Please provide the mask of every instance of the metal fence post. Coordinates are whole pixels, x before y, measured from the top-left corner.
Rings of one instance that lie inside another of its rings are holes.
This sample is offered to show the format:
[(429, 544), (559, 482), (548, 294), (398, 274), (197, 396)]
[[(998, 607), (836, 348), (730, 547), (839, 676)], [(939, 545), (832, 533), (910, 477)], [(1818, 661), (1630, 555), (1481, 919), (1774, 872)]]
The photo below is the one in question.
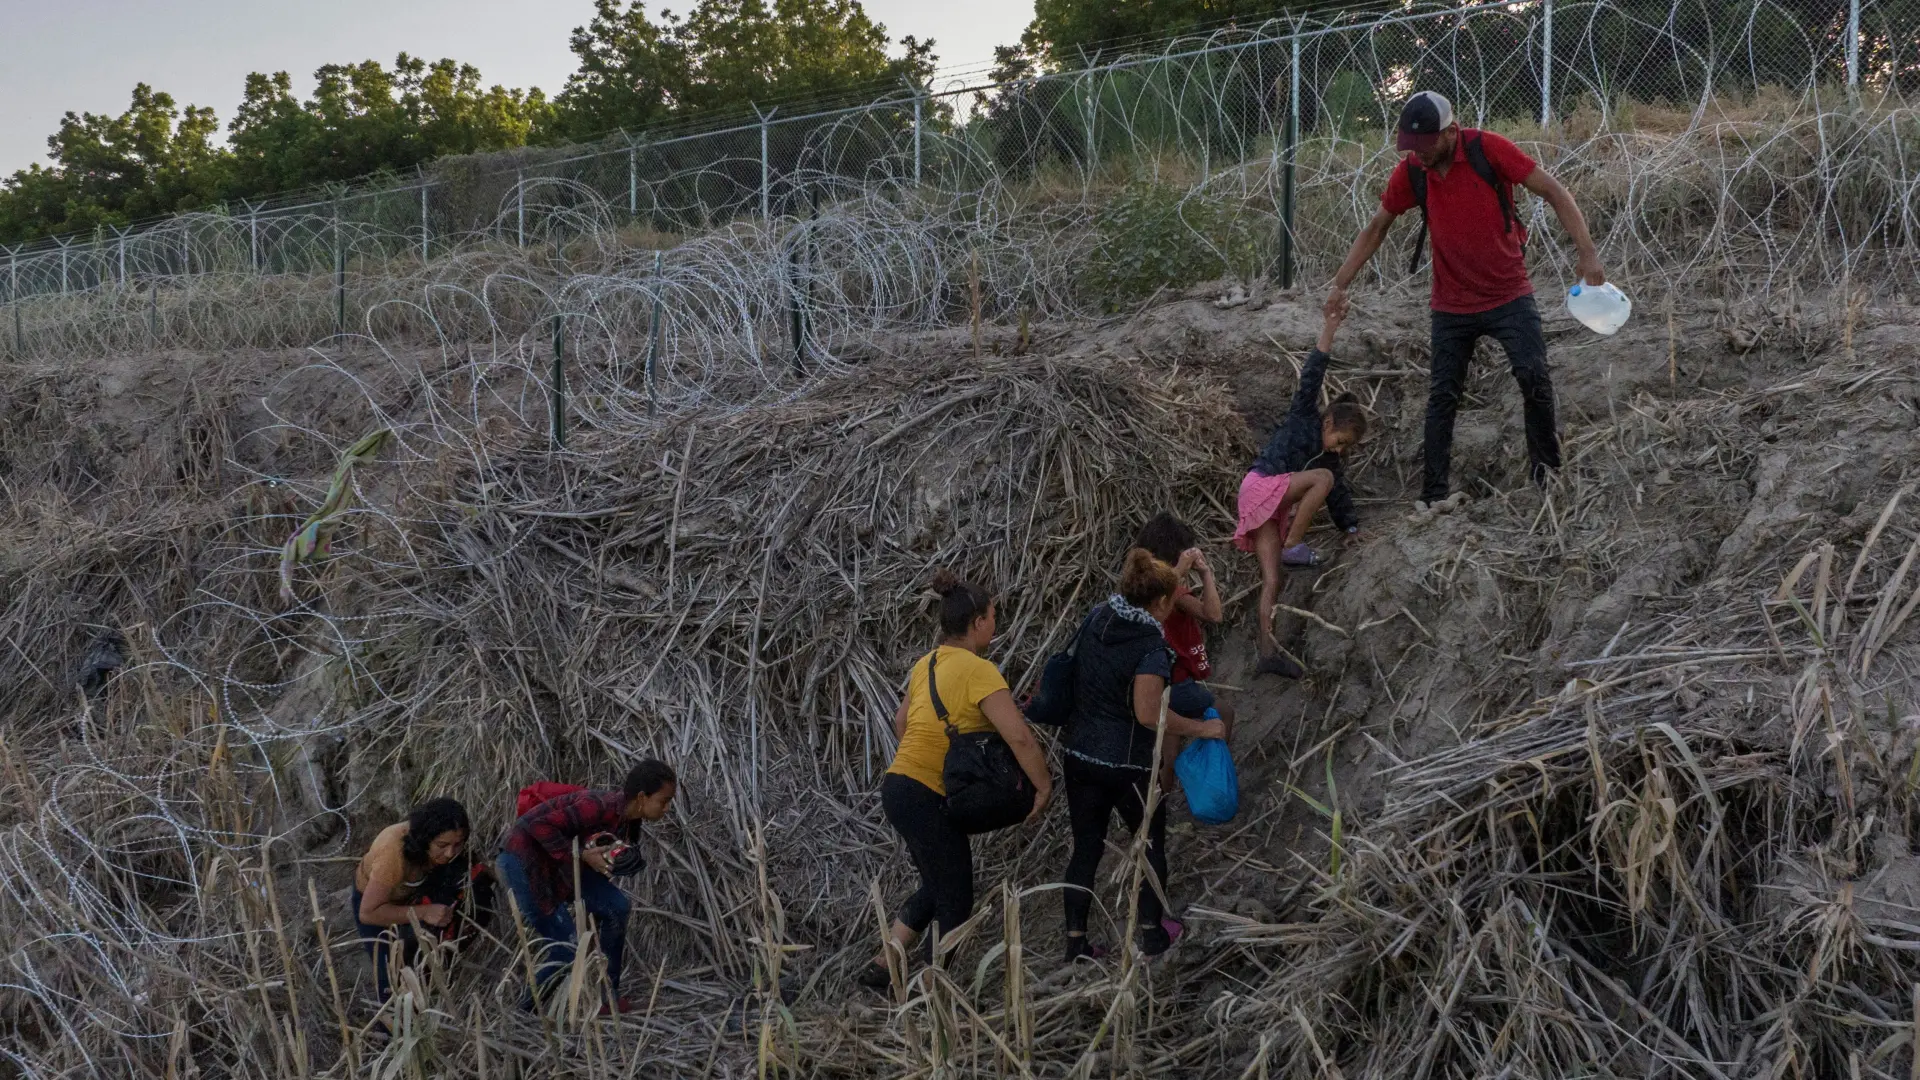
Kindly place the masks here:
[(12, 310), (15, 335), (15, 356), (25, 356), (24, 339), (18, 281), (18, 248), (9, 251), (10, 273), (8, 299)]
[(1293, 287), (1295, 277), (1296, 173), (1297, 144), (1299, 136), (1301, 76), (1300, 39), (1297, 25), (1290, 41), (1289, 107), (1285, 127), (1282, 184), (1279, 278), (1281, 288), (1286, 289)]
[(556, 312), (554, 319), (553, 354), (550, 396), (550, 414), (551, 436), (554, 449), (564, 449), (567, 437), (566, 422), (566, 378), (564, 354), (564, 316)]
[(517, 245), (524, 248), (526, 242), (525, 227), (524, 172), (516, 170), (516, 206), (517, 228)]
[(257, 275), (261, 270), (261, 262), (259, 250), (257, 209), (249, 205), (250, 266)]
[(1092, 73), (1090, 69), (1084, 77), (1086, 88), (1084, 99), (1084, 108), (1086, 180), (1090, 183), (1097, 164), (1097, 149), (1095, 125), (1097, 106), (1096, 92), (1094, 88)]
[(913, 181), (916, 188), (922, 183), (922, 140), (923, 100), (921, 92), (916, 88), (913, 104)]
[(118, 274), (119, 284), (123, 290), (127, 284), (126, 257), (126, 232), (116, 226)]
[(336, 304), (336, 335), (344, 333), (346, 303), (345, 298), (345, 279), (346, 263), (339, 204), (337, 199), (334, 204), (333, 224)]
[(1553, 29), (1554, 0), (1544, 0), (1543, 7), (1541, 98), (1540, 123), (1543, 129), (1551, 124), (1552, 114)]
[(763, 220), (770, 220), (770, 186), (769, 121), (774, 112), (760, 114), (760, 151), (761, 173), (760, 201)]
[(1849, 0), (1846, 49), (1847, 83), (1849, 90), (1857, 90), (1859, 83), (1859, 64), (1860, 18), (1861, 7), (1860, 0)]
[(662, 326), (662, 304), (664, 289), (663, 272), (664, 251), (656, 250), (654, 258), (654, 295), (649, 330), (649, 343), (645, 369), (645, 378), (650, 414), (656, 409), (655, 376)]
[(430, 246), (429, 197), (430, 185), (423, 180), (420, 193), (420, 205), (422, 232), (420, 249), (423, 265), (430, 260)]
[(62, 240), (60, 244), (61, 260), (61, 292), (64, 297), (68, 292), (68, 241)]
[(630, 219), (637, 218), (637, 149), (630, 144), (628, 150), (628, 165), (629, 179), (628, 190)]

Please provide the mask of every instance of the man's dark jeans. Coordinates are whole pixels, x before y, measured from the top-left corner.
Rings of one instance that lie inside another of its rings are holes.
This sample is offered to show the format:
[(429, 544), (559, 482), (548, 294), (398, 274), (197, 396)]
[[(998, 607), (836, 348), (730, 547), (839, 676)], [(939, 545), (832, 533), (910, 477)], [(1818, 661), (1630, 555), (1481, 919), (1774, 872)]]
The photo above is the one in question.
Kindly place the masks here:
[(1433, 502), (1447, 497), (1455, 416), (1467, 379), (1469, 362), (1479, 337), (1490, 336), (1503, 346), (1521, 392), (1531, 478), (1541, 482), (1549, 468), (1557, 469), (1561, 462), (1556, 427), (1554, 397), (1546, 362), (1546, 347), (1539, 314), (1533, 296), (1525, 296), (1496, 308), (1475, 314), (1431, 313), (1431, 386), (1425, 421), (1423, 501)]
[[(522, 917), (543, 955), (534, 977), (541, 992), (573, 962), (577, 934), (572, 902), (559, 903), (551, 914), (541, 915), (535, 905), (527, 873), (517, 856), (502, 851), (495, 864), (496, 874), (513, 896)], [(625, 894), (602, 874), (583, 866), (580, 872), (581, 893), (587, 913), (598, 925), (600, 947), (606, 960), (608, 980), (618, 997), (624, 958), (624, 937), (632, 903)]]

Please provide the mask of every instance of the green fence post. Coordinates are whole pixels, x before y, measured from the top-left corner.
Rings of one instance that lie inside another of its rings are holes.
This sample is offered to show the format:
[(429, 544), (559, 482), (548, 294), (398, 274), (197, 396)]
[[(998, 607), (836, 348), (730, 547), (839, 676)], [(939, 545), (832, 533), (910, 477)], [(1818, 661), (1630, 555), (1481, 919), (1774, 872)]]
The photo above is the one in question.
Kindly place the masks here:
[(650, 415), (657, 409), (655, 383), (655, 374), (662, 330), (662, 305), (664, 289), (664, 282), (662, 277), (664, 252), (657, 250), (654, 257), (654, 293), (649, 330), (649, 344), (645, 367), (645, 379)]
[(1299, 132), (1301, 69), (1299, 32), (1297, 25), (1290, 41), (1290, 80), (1289, 107), (1283, 143), (1284, 159), (1282, 186), (1279, 276), (1281, 289), (1293, 287), (1295, 274), (1296, 174), (1296, 151)]
[(564, 449), (567, 437), (566, 420), (566, 391), (564, 349), (564, 316), (556, 313), (554, 317), (553, 355), (550, 395), (550, 414), (551, 436), (554, 449)]
[(336, 301), (336, 335), (344, 334), (346, 306), (345, 293), (345, 283), (346, 263), (340, 216), (339, 205), (336, 200), (334, 208), (333, 225), (334, 240)]

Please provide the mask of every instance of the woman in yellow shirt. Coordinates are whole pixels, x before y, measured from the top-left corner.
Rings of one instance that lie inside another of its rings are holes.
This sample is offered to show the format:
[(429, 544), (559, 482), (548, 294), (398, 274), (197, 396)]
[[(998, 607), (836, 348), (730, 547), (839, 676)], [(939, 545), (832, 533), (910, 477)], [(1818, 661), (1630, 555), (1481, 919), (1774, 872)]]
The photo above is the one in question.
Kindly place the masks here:
[[(1005, 740), (1037, 792), (1029, 823), (1041, 817), (1052, 795), (1052, 784), (1041, 749), (997, 667), (983, 657), (996, 632), (995, 606), (990, 593), (943, 570), (932, 583), (939, 596), (941, 643), (911, 669), (908, 690), (893, 719), (899, 746), (881, 786), (885, 817), (905, 841), (921, 880), (920, 888), (901, 905), (891, 928), (891, 938), (904, 952), (930, 924), (947, 934), (969, 918), (974, 901), (969, 837), (951, 826), (945, 812), (942, 774), (949, 741), (928, 689), (930, 676), (953, 726), (962, 733), (996, 730)], [(863, 985), (888, 986), (890, 978), (883, 953), (858, 976)]]

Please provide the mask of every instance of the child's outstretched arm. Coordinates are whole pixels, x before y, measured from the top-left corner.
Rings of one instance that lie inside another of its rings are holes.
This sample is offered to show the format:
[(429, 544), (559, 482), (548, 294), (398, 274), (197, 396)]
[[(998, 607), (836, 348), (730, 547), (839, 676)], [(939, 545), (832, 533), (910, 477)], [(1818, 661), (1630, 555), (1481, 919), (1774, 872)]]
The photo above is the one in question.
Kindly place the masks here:
[(1315, 347), (1318, 352), (1330, 354), (1334, 339), (1338, 329), (1346, 317), (1346, 312), (1342, 310), (1336, 313), (1331, 312), (1324, 314), (1323, 323), (1317, 338)]

